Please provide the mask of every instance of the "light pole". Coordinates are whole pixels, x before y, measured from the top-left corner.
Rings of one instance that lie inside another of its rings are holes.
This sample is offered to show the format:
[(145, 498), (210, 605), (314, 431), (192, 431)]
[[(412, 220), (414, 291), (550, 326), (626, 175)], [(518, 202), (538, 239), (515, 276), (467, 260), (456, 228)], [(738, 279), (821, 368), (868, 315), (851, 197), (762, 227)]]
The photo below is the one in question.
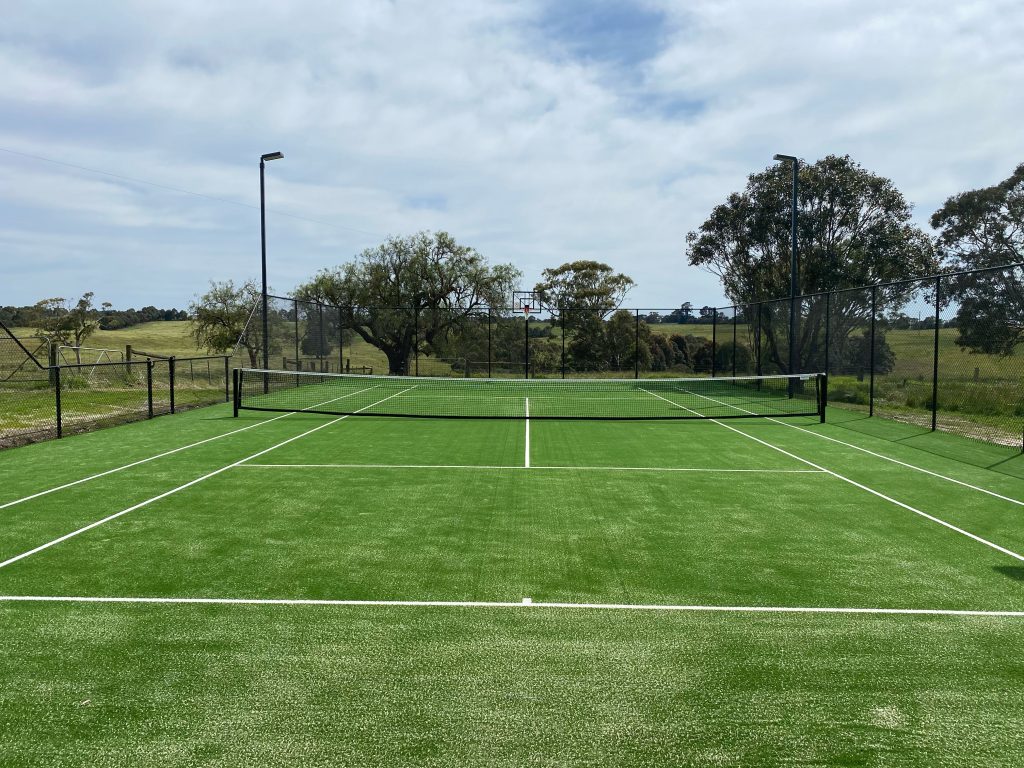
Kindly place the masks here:
[[(775, 154), (774, 159), (778, 161), (789, 161), (792, 165), (791, 237), (790, 284), (789, 354), (789, 374), (798, 373), (795, 369), (798, 365), (796, 349), (797, 315), (797, 298), (799, 294), (798, 275), (798, 240), (797, 229), (798, 183), (799, 161), (797, 157), (791, 155)], [(794, 392), (794, 383), (791, 379), (789, 390), (791, 397)]]
[[(265, 192), (264, 171), (266, 162), (284, 158), (280, 151), (261, 155), (260, 160), (260, 203), (261, 225), (261, 259), (262, 281), (262, 330), (263, 366), (264, 370), (269, 370), (268, 305), (268, 296), (266, 250), (265, 201)], [(264, 391), (268, 392), (269, 384), (268, 378), (264, 374)]]

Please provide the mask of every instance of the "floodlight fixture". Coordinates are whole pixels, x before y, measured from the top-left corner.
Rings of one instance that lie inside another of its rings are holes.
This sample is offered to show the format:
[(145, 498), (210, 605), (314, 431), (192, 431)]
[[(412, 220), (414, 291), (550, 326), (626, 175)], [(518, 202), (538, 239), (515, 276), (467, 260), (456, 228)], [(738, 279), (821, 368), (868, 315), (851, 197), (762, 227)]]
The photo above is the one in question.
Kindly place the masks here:
[(283, 153), (278, 151), (262, 155), (261, 158), (261, 162), (263, 162), (280, 159), (284, 158)]

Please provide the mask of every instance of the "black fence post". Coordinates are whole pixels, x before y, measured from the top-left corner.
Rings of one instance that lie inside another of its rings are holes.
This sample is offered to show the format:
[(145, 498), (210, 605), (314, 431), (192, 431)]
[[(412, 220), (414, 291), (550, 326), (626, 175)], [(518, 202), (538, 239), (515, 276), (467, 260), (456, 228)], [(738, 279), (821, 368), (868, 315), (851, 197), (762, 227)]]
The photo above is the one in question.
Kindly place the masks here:
[(343, 325), (343, 316), (341, 308), (337, 306), (338, 324), (338, 342), (339, 348), (338, 352), (339, 356), (339, 367), (338, 372), (340, 373), (344, 372)]
[(737, 375), (737, 307), (733, 306), (733, 334), (732, 365), (732, 375), (735, 379)]
[(61, 389), (61, 377), (60, 373), (61, 369), (59, 365), (54, 365), (51, 369), (55, 389), (56, 433), (58, 439), (62, 438), (62, 412)]
[(832, 293), (828, 292), (825, 296), (826, 300), (826, 305), (824, 318), (825, 326), (824, 351), (824, 373), (828, 374), (830, 371), (830, 337), (831, 315), (831, 299)]
[(561, 375), (562, 379), (566, 379), (566, 340), (565, 317), (565, 311), (563, 307), (559, 307), (559, 312), (561, 324)]
[(635, 379), (639, 379), (639, 364), (640, 332), (640, 321), (639, 310), (637, 308), (635, 318), (635, 349), (634, 353), (635, 363)]
[[(152, 358), (147, 358), (146, 363), (147, 395), (147, 400), (148, 418), (152, 419), (154, 416), (153, 389), (153, 368), (154, 364)], [(228, 359), (225, 356), (225, 361)], [(227, 387), (227, 382), (224, 386)]]
[(716, 377), (717, 333), (717, 308), (713, 308), (712, 313), (712, 335), (711, 358), (711, 377)]
[(756, 306), (755, 357), (756, 375), (761, 376), (762, 372), (762, 315), (763, 307), (762, 303), (758, 303)]
[[(329, 372), (329, 363), (326, 353), (326, 341), (324, 331), (323, 308), (323, 303), (317, 303), (318, 319), (318, 333), (319, 337), (317, 349), (317, 355), (320, 366), (320, 372)], [(326, 365), (327, 371), (324, 370)]]
[(877, 294), (877, 285), (873, 285), (871, 293), (871, 313), (870, 330), (869, 377), (869, 416), (873, 416), (874, 408), (875, 370), (876, 334)]
[[(418, 359), (419, 345), (419, 307), (413, 307), (414, 317), (414, 375), (418, 377), (419, 375)], [(407, 365), (407, 360), (405, 364)]]
[(931, 430), (936, 432), (937, 426), (937, 406), (938, 384), (939, 356), (940, 333), (941, 317), (940, 313), (941, 309), (941, 277), (937, 276), (935, 280), (935, 307), (933, 355), (932, 409), (931, 420)]
[(301, 370), (300, 340), (298, 310), (298, 300), (293, 298), (293, 309), (294, 349), (296, 370)]
[(169, 379), (170, 401), (170, 413), (175, 414), (175, 357), (171, 356), (168, 360)]
[(487, 319), (487, 377), (491, 379), (492, 375), (492, 315), (491, 308), (488, 306)]
[(239, 414), (240, 396), (240, 372), (238, 368), (232, 370), (232, 389), (233, 395), (232, 399), (233, 407), (233, 417), (237, 418)]
[(524, 374), (526, 379), (530, 379), (530, 355), (529, 332), (529, 322), (530, 316), (529, 311), (524, 311), (524, 323), (525, 335), (524, 339), (525, 343), (524, 362)]

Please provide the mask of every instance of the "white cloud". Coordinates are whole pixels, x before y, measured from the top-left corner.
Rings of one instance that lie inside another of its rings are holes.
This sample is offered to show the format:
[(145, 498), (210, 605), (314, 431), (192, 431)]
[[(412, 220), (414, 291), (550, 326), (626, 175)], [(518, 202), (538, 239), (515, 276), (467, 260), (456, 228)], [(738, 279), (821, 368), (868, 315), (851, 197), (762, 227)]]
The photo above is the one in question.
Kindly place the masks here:
[[(1016, 4), (994, 0), (946, 10), (926, 2), (644, 2), (646, 25), (663, 13), (660, 47), (640, 56), (634, 46), (607, 60), (576, 56), (542, 25), (543, 3), (460, 1), (456, 2), (124, 3), (102, 13), (78, 3), (25, 4), (10, 14), (0, 38), (0, 63), (7, 77), (0, 99), (0, 146), (251, 205), (258, 204), (256, 161), (262, 152), (282, 150), (286, 159), (268, 165), (268, 206), (274, 211), (327, 222), (331, 227), (272, 214), (268, 222), (272, 279), (281, 291), (391, 234), (445, 228), (495, 260), (515, 262), (532, 282), (542, 268), (583, 256), (605, 260), (638, 280), (630, 303), (664, 306), (722, 300), (715, 278), (684, 265), (682, 237), (779, 150), (813, 160), (827, 153), (849, 153), (873, 171), (892, 178), (917, 205), (921, 223), (951, 193), (1000, 180), (1021, 160), (1017, 135), (1024, 107), (1016, 94), (1024, 69), (1018, 50), (1024, 15)], [(58, 281), (65, 293), (93, 289), (120, 304), (183, 303), (213, 278), (253, 276), (258, 266), (258, 212), (247, 208), (98, 176), (0, 153), (0, 231), (6, 256), (22, 266), (6, 280), (0, 303), (33, 302)], [(146, 274), (151, 299), (125, 271)]]

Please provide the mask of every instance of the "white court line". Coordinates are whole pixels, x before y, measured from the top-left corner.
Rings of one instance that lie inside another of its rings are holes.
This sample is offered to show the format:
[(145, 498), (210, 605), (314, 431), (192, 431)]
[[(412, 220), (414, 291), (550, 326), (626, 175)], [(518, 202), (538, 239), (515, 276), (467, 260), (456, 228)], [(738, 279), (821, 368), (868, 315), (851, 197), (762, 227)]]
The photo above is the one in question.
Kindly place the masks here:
[(641, 472), (676, 472), (723, 473), (792, 474), (828, 474), (821, 470), (815, 469), (788, 469), (734, 468), (646, 467), (590, 466), (559, 466), (537, 465), (522, 466), (512, 465), (431, 465), (409, 464), (343, 464), (337, 463), (315, 464), (273, 464), (247, 463), (237, 467), (244, 469), (251, 468), (262, 469), (443, 469), (496, 470), (521, 470), (525, 469), (542, 470)]
[(530, 424), (529, 399), (527, 396), (525, 399), (525, 457), (524, 468), (530, 468)]
[(859, 607), (769, 606), (641, 604), (609, 603), (540, 602), (525, 598), (521, 601), (370, 600), (261, 598), (162, 597), (121, 597), (18, 595), (0, 595), (0, 602), (83, 603), (114, 604), (141, 604), (259, 606), (388, 607), (565, 609), (664, 612), (753, 613), (780, 614), (916, 615), (962, 617), (1024, 618), (1024, 611), (998, 610)]
[[(0, 504), (0, 510), (46, 495), (137, 466), (216, 440), (255, 428), (277, 420), (285, 418), (294, 414), (290, 412), (261, 421), (257, 423), (208, 438), (108, 470), (98, 473), (8, 502)], [(308, 407), (313, 408), (380, 386), (374, 385), (365, 389)]]
[[(893, 504), (923, 517), (978, 542), (1020, 561), (1024, 561), (1024, 556), (945, 521), (851, 479), (794, 454), (770, 443), (733, 427), (721, 421), (711, 419), (714, 423), (720, 426), (810, 466), (828, 473), (834, 477)], [(674, 402), (652, 392), (642, 390), (669, 402)], [(694, 413), (698, 413), (684, 406), (680, 406)], [(715, 400), (701, 395), (697, 395), (706, 399)]]
[[(825, 440), (839, 444), (916, 471), (983, 493), (1020, 506), (1024, 506), (1024, 501), (1003, 495), (993, 491), (908, 463), (832, 437), (775, 418), (767, 417), (769, 421), (810, 434)], [(710, 397), (696, 393), (690, 393), (702, 398), (749, 414), (752, 412)]]
[[(0, 562), (0, 569), (46, 549), (152, 503), (172, 495), (240, 465), (249, 460), (263, 455), (349, 417), (345, 415), (331, 420), (251, 455), (213, 471), (193, 480), (101, 519), (32, 549)], [(364, 407), (361, 411), (375, 406), (414, 388), (410, 387), (402, 391)]]

